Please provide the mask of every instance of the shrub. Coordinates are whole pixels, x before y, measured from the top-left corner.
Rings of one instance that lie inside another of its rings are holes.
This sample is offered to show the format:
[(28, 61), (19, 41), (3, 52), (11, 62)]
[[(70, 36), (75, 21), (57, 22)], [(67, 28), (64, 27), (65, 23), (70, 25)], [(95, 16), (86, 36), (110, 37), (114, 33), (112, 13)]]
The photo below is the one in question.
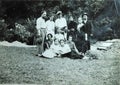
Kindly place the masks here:
[(22, 25), (18, 23), (15, 23), (15, 35), (19, 38), (16, 40), (20, 41), (25, 42), (26, 32), (26, 28)]
[(7, 31), (7, 24), (6, 24), (4, 19), (0, 20), (0, 40), (4, 40), (5, 34), (6, 29)]
[(18, 23), (15, 23), (15, 29), (16, 27), (15, 31), (15, 35), (16, 35), (18, 39), (16, 40), (27, 43), (28, 44), (34, 44), (34, 38), (36, 35), (37, 31), (35, 27), (35, 23), (36, 19), (35, 18), (33, 19), (27, 18), (29, 19), (25, 20), (25, 25), (22, 25)]
[(35, 44), (35, 39), (37, 32), (35, 25), (36, 25), (35, 22), (36, 24), (36, 19), (35, 18), (31, 19), (29, 17), (26, 21), (26, 25), (25, 26), (27, 31), (30, 33), (28, 37), (27, 36), (28, 41), (27, 39), (27, 44)]

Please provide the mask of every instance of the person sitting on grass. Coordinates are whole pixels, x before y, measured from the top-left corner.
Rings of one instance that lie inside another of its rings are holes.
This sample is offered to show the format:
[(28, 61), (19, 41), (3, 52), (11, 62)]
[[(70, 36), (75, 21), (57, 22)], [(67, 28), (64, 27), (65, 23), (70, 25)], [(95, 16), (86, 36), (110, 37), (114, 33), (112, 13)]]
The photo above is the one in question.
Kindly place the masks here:
[(44, 45), (45, 50), (48, 49), (49, 49), (53, 42), (53, 35), (49, 33), (47, 36), (47, 40), (46, 38)]
[(73, 58), (80, 58), (81, 59), (82, 58), (81, 54), (76, 47), (75, 42), (74, 44), (71, 34), (68, 38), (67, 44), (68, 44), (71, 49), (70, 57)]
[(61, 38), (63, 41), (65, 38), (63, 34), (61, 34), (60, 29), (58, 29), (56, 34), (55, 34), (54, 38), (58, 39), (60, 42)]
[(53, 58), (59, 55), (60, 55), (60, 51), (61, 49), (58, 39), (54, 39), (54, 41), (52, 45), (51, 45), (49, 49), (45, 50), (45, 51), (42, 55), (41, 57), (49, 58)]
[(70, 47), (69, 46), (65, 41), (66, 40), (61, 39), (60, 42), (60, 48), (61, 46), (60, 53), (61, 57), (68, 57), (71, 51)]

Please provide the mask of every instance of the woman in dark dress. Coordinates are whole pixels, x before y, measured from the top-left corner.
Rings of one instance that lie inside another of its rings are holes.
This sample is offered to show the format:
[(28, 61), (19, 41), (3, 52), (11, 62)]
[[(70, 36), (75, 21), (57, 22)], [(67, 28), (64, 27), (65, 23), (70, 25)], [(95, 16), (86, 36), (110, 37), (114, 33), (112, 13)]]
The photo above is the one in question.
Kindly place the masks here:
[(71, 15), (70, 20), (68, 24), (68, 33), (67, 37), (69, 37), (69, 35), (71, 35), (73, 39), (74, 43), (77, 39), (76, 34), (77, 28), (77, 24), (74, 20), (72, 16)]
[(49, 49), (53, 42), (53, 38), (52, 34), (49, 33), (47, 36), (47, 39), (45, 40), (44, 47), (45, 49), (43, 50)]
[(79, 52), (82, 52), (83, 57), (87, 51), (90, 50), (90, 40), (89, 40), (91, 33), (91, 24), (92, 23), (88, 22), (88, 18), (86, 13), (81, 16), (83, 17), (79, 17), (78, 20), (79, 23), (77, 27), (77, 33), (76, 31), (77, 36), (77, 39), (76, 46)]

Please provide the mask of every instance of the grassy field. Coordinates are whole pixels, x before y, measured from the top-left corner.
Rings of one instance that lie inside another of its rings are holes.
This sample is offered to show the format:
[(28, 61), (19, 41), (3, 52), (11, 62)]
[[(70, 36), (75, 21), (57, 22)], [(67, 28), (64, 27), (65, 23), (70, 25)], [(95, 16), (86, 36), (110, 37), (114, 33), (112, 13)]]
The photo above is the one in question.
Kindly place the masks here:
[(111, 48), (106, 51), (102, 51), (98, 52), (100, 55), (97, 55), (98, 59), (99, 60), (88, 60), (78, 59), (62, 58), (58, 58), (48, 59), (35, 56), (36, 52), (37, 52), (36, 48), (28, 48), (14, 47), (0, 46), (0, 83), (3, 84), (9, 83), (10, 84), (32, 84), (51, 85), (120, 85), (120, 42), (115, 42), (111, 47)]

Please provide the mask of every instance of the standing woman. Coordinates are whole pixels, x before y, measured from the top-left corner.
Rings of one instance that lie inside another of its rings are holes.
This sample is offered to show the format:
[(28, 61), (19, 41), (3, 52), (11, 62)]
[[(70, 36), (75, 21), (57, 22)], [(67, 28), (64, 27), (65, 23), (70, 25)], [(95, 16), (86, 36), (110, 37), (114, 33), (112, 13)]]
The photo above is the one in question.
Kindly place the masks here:
[(61, 34), (63, 34), (65, 39), (67, 40), (67, 30), (68, 30), (67, 26), (67, 22), (65, 18), (63, 16), (62, 11), (58, 11), (57, 14), (58, 18), (55, 20), (55, 24), (56, 30), (60, 30), (61, 32)]
[(87, 50), (90, 50), (90, 38), (92, 35), (92, 26), (90, 21), (88, 21), (88, 17), (87, 13), (83, 13), (82, 17), (83, 23), (84, 24), (82, 28), (80, 29), (84, 32), (85, 36), (85, 43), (84, 43), (86, 48), (84, 49), (86, 53)]
[(78, 19), (79, 23), (77, 29), (78, 30), (77, 37), (78, 40), (76, 45), (80, 53), (81, 51), (83, 56), (84, 56), (87, 51), (90, 50), (90, 37), (92, 34), (92, 28), (91, 24), (88, 20), (88, 17), (86, 13), (85, 13), (81, 16), (82, 17)]
[(84, 24), (82, 23), (83, 21), (81, 15), (78, 19), (77, 32), (76, 33), (77, 37), (77, 41), (75, 41), (76, 47), (77, 48), (79, 52), (84, 53), (83, 49), (83, 45), (85, 40), (84, 32), (80, 29), (82, 28)]
[(53, 20), (54, 19), (54, 15), (52, 14), (49, 15), (49, 19), (50, 20), (46, 21), (46, 30), (47, 34), (45, 35), (52, 34), (52, 35), (54, 39), (55, 31), (55, 24)]
[(41, 43), (38, 43), (38, 47), (37, 45), (38, 49), (38, 56), (41, 56), (42, 52), (43, 54), (44, 48), (44, 43), (46, 32), (46, 25), (45, 18), (47, 14), (46, 11), (42, 11), (41, 15), (42, 16), (38, 18), (36, 22), (36, 26), (38, 34), (38, 40), (41, 36)]

